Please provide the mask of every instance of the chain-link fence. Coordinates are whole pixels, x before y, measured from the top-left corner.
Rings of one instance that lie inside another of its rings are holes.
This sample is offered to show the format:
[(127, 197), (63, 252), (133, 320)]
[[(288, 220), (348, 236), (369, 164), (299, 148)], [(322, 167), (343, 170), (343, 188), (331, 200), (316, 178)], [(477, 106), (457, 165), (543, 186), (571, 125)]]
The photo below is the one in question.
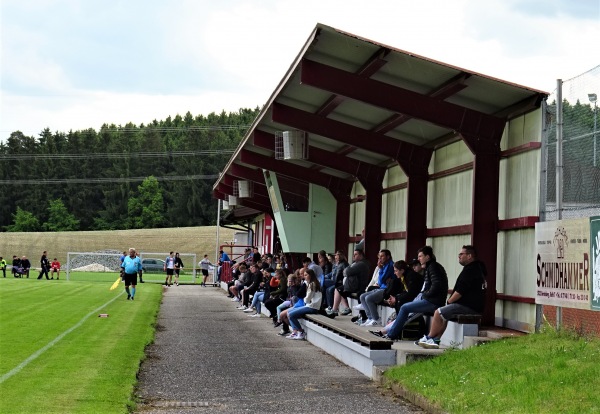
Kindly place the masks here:
[(546, 221), (559, 219), (559, 208), (557, 204), (557, 123), (559, 119), (557, 115), (557, 98), (562, 92), (562, 206), (560, 217), (564, 219), (600, 215), (600, 123), (597, 98), (600, 93), (600, 65), (576, 77), (562, 82), (562, 90), (556, 89), (549, 97), (547, 101), (542, 153), (541, 220)]

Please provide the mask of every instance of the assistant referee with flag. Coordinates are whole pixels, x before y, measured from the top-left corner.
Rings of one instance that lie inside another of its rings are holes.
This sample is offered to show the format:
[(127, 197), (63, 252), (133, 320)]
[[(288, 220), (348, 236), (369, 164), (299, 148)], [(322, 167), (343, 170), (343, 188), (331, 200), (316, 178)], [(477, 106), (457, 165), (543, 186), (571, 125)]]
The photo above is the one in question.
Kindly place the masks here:
[(134, 248), (129, 248), (129, 256), (125, 257), (121, 265), (124, 272), (125, 290), (127, 293), (127, 300), (134, 300), (136, 289), (136, 285), (138, 273), (142, 268), (140, 258), (136, 256), (136, 252)]

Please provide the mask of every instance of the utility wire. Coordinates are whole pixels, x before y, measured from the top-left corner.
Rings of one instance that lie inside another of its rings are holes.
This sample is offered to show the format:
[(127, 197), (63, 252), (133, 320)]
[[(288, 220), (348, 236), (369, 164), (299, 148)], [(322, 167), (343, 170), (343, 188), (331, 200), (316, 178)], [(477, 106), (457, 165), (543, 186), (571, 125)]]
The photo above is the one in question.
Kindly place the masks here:
[(53, 159), (99, 159), (103, 158), (112, 159), (144, 158), (161, 157), (190, 156), (214, 155), (227, 154), (232, 154), (235, 150), (204, 150), (200, 151), (179, 151), (157, 152), (142, 152), (130, 153), (126, 152), (122, 153), (100, 153), (78, 154), (10, 154), (0, 155), (0, 161), (19, 160)]
[[(147, 177), (127, 177), (123, 178), (89, 178), (75, 179), (71, 178), (59, 179), (36, 179), (14, 180), (0, 180), (0, 185), (34, 185), (65, 184), (80, 184), (103, 183), (120, 183), (143, 182)], [(195, 175), (173, 176), (153, 177), (160, 181), (176, 181), (199, 180), (212, 180), (218, 178), (219, 174), (215, 174), (211, 175)]]

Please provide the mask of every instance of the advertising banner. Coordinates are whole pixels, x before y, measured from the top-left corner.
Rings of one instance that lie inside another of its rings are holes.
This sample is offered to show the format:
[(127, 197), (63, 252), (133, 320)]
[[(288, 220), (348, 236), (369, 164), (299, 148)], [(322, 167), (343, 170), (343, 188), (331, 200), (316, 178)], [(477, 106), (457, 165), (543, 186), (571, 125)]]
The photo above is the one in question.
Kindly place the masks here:
[(536, 293), (536, 304), (548, 305), (582, 309), (590, 309), (591, 305), (590, 296), (590, 218), (576, 219), (536, 223), (535, 230), (537, 280)]
[(593, 310), (600, 310), (600, 216), (590, 218), (590, 230), (592, 266), (592, 275), (591, 298), (592, 296), (591, 305)]

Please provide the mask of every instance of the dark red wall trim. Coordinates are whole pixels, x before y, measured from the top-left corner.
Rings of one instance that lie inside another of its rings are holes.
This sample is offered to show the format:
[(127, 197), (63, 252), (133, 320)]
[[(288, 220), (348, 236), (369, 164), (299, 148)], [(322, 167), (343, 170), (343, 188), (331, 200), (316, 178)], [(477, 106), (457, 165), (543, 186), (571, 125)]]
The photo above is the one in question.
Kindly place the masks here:
[(432, 180), (452, 175), (461, 172), (467, 171), (473, 169), (473, 162), (469, 162), (455, 167), (432, 174), (429, 175), (429, 180)]
[(427, 230), (427, 237), (434, 237), (449, 236), (467, 234), (471, 234), (472, 229), (472, 225), (458, 225), (460, 226), (443, 227), (430, 229), (429, 227)]
[(391, 240), (406, 239), (407, 234), (406, 231), (401, 231), (399, 232), (392, 232), (382, 233), (381, 238), (383, 240)]
[(536, 222), (539, 222), (539, 216), (529, 216), (525, 217), (521, 217), (503, 220), (499, 220), (498, 225), (498, 230), (502, 231), (529, 228), (534, 228)]
[(406, 183), (403, 183), (388, 187), (384, 189), (383, 190), (383, 194), (388, 193), (399, 190), (405, 189), (408, 187), (408, 183), (404, 182)]
[(541, 142), (528, 142), (528, 143), (515, 147), (502, 151), (501, 152), (501, 157), (504, 158), (526, 152), (534, 150), (540, 149), (542, 145)]

